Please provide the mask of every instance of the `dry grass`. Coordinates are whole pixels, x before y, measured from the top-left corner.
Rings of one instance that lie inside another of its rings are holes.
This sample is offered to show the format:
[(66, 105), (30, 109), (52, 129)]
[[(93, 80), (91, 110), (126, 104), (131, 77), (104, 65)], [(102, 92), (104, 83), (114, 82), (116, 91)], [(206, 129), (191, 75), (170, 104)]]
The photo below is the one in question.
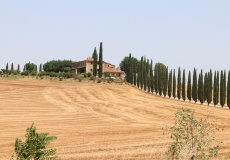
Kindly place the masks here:
[(182, 107), (186, 107), (195, 110), (197, 116), (202, 117), (210, 114), (209, 121), (215, 122), (216, 126), (220, 128), (216, 136), (217, 140), (225, 142), (220, 151), (220, 158), (224, 156), (228, 157), (230, 146), (230, 110), (226, 109), (205, 106), (161, 97), (147, 93), (127, 85), (85, 82), (80, 82), (72, 80), (59, 81), (55, 80), (23, 79), (11, 80), (0, 78), (0, 124), (1, 128), (0, 135), (0, 159), (9, 159), (14, 150), (14, 142), (16, 137), (24, 139), (25, 129), (34, 122), (38, 132), (47, 132), (51, 135), (55, 135), (59, 138), (50, 145), (57, 149), (58, 154), (61, 159), (165, 159), (164, 153), (171, 140), (167, 135), (163, 135), (162, 128), (163, 124), (172, 124), (175, 112)]

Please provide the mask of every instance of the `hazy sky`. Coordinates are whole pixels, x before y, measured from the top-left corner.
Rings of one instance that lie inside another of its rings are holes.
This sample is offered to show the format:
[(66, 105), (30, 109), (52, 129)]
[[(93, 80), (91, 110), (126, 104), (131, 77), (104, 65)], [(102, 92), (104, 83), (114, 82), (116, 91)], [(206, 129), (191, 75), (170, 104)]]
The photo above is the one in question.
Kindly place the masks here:
[(195, 67), (198, 69), (202, 68), (206, 70), (211, 68), (219, 70), (222, 69), (230, 70), (230, 0), (195, 0), (191, 1), (181, 0), (79, 0), (39, 0), (35, 1), (27, 0), (0, 0), (0, 68), (5, 68), (6, 62), (13, 63), (16, 68), (18, 62), (22, 66), (29, 61), (37, 64), (44, 63), (50, 60), (65, 59), (76, 61), (91, 57), (95, 46), (99, 49), (100, 42), (103, 42), (104, 60), (117, 65), (118, 66), (121, 60), (130, 53), (139, 59), (142, 55), (146, 55), (149, 59), (153, 59), (153, 63), (161, 62), (172, 68), (178, 68), (178, 65), (187, 70)]

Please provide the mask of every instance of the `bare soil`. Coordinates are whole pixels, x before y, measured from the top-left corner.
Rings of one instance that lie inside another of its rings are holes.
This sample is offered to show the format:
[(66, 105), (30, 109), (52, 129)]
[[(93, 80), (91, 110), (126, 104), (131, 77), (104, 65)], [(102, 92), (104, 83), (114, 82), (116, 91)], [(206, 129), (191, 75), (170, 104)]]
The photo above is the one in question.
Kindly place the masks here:
[(25, 79), (11, 80), (0, 78), (0, 159), (9, 159), (14, 152), (15, 138), (22, 138), (24, 141), (25, 130), (34, 122), (38, 132), (47, 132), (51, 135), (57, 136), (59, 138), (50, 144), (50, 147), (57, 149), (57, 153), (60, 158), (65, 160), (70, 159), (164, 159), (163, 154), (171, 141), (168, 135), (163, 135), (162, 128), (163, 124), (173, 124), (174, 113), (183, 107), (193, 109), (198, 117), (205, 117), (209, 115), (209, 121), (214, 123), (220, 129), (216, 131), (216, 139), (224, 143), (220, 151), (221, 155), (229, 155), (230, 143), (230, 109), (224, 108), (216, 107), (185, 102), (158, 96), (154, 94), (144, 92), (134, 87), (127, 85), (86, 82), (78, 82), (74, 80), (63, 81), (53, 80), (42, 80), (23, 78)]

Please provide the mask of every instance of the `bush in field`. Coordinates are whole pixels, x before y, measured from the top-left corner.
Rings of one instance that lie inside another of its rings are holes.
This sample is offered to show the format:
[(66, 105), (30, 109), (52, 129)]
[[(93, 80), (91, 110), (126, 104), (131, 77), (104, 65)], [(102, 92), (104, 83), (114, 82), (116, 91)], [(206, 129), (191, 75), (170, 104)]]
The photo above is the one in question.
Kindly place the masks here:
[(53, 140), (58, 139), (54, 136), (48, 136), (48, 133), (38, 133), (36, 132), (36, 128), (33, 124), (28, 128), (27, 128), (25, 137), (26, 137), (25, 143), (20, 139), (17, 138), (15, 144), (15, 150), (16, 156), (18, 160), (39, 160), (46, 159), (53, 160), (59, 158), (54, 154), (56, 154), (56, 150), (54, 149), (46, 149), (50, 142)]
[(196, 120), (194, 117), (194, 113), (190, 109), (186, 109), (182, 108), (182, 110), (178, 111), (175, 115), (175, 120), (174, 125), (170, 127), (167, 126), (163, 127), (164, 131), (168, 132), (173, 140), (173, 142), (169, 147), (167, 152), (166, 153), (168, 159), (177, 160), (183, 159), (194, 160), (202, 159), (203, 160), (207, 160), (217, 156), (219, 147), (220, 147), (220, 143), (217, 143), (212, 135), (214, 131), (214, 129), (211, 124), (206, 120), (208, 119), (202, 120), (204, 119)]
[(24, 76), (28, 76), (29, 75), (29, 71), (24, 71), (20, 73), (22, 74), (20, 75)]

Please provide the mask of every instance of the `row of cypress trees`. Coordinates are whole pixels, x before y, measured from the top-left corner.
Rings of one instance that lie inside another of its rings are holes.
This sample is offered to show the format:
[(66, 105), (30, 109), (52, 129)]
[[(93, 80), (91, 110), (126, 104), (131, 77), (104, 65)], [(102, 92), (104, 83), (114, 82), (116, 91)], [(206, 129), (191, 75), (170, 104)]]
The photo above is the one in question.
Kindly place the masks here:
[[(98, 74), (98, 77), (101, 78), (103, 74), (103, 53), (102, 42), (100, 42), (99, 55), (99, 59), (98, 61), (98, 56), (97, 51), (95, 46), (94, 51), (92, 55), (93, 61), (93, 76), (97, 76), (97, 72)], [(97, 71), (97, 68), (99, 62), (99, 70)]]
[(153, 61), (148, 59), (142, 56), (140, 60), (134, 61), (135, 58), (129, 53), (128, 66), (126, 77), (127, 82), (145, 91), (154, 93), (160, 95), (160, 96), (177, 98), (178, 100), (182, 99), (183, 101), (188, 100), (189, 102), (194, 101), (195, 103), (199, 102), (202, 104), (206, 102), (209, 106), (212, 102), (215, 106), (219, 104), (223, 107), (227, 102), (227, 105), (230, 109), (230, 70), (228, 73), (228, 79), (226, 76), (226, 70), (216, 71), (215, 70), (214, 77), (211, 69), (209, 72), (203, 73), (202, 69), (198, 75), (197, 71), (194, 67), (193, 74), (189, 71), (187, 81), (186, 80), (186, 74), (185, 70), (181, 71), (180, 67), (178, 68), (177, 77), (176, 74), (175, 69), (169, 71), (165, 65), (161, 63), (156, 63), (153, 69)]

